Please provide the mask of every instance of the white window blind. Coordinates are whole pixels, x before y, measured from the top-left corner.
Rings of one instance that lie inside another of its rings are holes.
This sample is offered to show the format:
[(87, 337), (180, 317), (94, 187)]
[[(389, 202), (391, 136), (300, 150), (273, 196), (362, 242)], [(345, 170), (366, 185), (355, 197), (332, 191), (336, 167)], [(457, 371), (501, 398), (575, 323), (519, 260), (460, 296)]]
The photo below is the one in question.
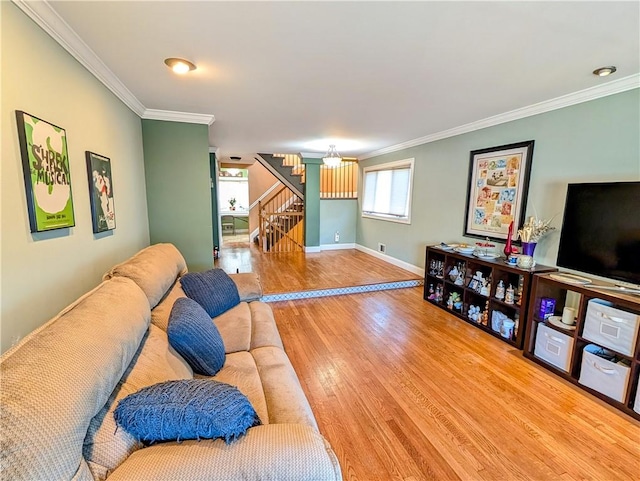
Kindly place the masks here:
[(402, 222), (410, 222), (410, 206), (413, 165), (413, 159), (385, 164), (364, 169), (364, 188), (362, 212), (363, 216), (380, 218)]

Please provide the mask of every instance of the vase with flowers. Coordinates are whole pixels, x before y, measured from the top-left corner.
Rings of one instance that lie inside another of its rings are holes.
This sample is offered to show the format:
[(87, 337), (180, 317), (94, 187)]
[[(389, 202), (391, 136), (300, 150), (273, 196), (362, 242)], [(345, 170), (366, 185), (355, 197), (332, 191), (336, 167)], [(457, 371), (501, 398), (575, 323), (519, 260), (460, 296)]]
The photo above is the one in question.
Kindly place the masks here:
[(523, 254), (529, 256), (533, 256), (535, 248), (540, 239), (541, 239), (556, 228), (550, 225), (553, 218), (545, 221), (533, 216), (530, 216), (525, 223), (522, 228), (518, 230), (518, 236), (522, 242), (522, 246)]
[(228, 202), (229, 202), (231, 212), (235, 210), (236, 199), (234, 198), (230, 198)]

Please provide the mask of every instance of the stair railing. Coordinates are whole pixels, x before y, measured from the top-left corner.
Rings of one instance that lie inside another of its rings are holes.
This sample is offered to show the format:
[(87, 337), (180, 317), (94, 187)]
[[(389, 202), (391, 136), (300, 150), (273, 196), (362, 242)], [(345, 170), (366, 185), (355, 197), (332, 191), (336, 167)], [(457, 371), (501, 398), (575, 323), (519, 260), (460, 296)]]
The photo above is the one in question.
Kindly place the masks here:
[(286, 187), (282, 187), (273, 197), (266, 202), (259, 202), (260, 223), (259, 242), (264, 252), (292, 252), (304, 250), (304, 210), (302, 200), (292, 191)]

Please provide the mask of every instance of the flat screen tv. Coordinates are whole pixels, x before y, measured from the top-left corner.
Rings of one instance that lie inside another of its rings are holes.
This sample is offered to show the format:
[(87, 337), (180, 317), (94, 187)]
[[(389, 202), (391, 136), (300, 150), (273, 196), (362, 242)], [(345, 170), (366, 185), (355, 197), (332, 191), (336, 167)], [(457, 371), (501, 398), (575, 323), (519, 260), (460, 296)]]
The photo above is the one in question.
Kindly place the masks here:
[(567, 194), (557, 262), (558, 266), (640, 286), (640, 182), (618, 182), (616, 183), (591, 183), (569, 184)]

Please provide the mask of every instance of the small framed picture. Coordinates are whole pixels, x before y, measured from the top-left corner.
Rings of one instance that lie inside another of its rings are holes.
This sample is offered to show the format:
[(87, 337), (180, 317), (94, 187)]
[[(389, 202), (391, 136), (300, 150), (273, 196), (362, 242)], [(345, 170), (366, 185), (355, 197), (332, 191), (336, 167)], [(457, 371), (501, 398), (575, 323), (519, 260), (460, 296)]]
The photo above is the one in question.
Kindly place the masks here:
[(111, 163), (109, 158), (89, 151), (86, 151), (86, 157), (92, 215), (93, 227), (93, 232), (98, 233), (115, 229), (116, 225)]

